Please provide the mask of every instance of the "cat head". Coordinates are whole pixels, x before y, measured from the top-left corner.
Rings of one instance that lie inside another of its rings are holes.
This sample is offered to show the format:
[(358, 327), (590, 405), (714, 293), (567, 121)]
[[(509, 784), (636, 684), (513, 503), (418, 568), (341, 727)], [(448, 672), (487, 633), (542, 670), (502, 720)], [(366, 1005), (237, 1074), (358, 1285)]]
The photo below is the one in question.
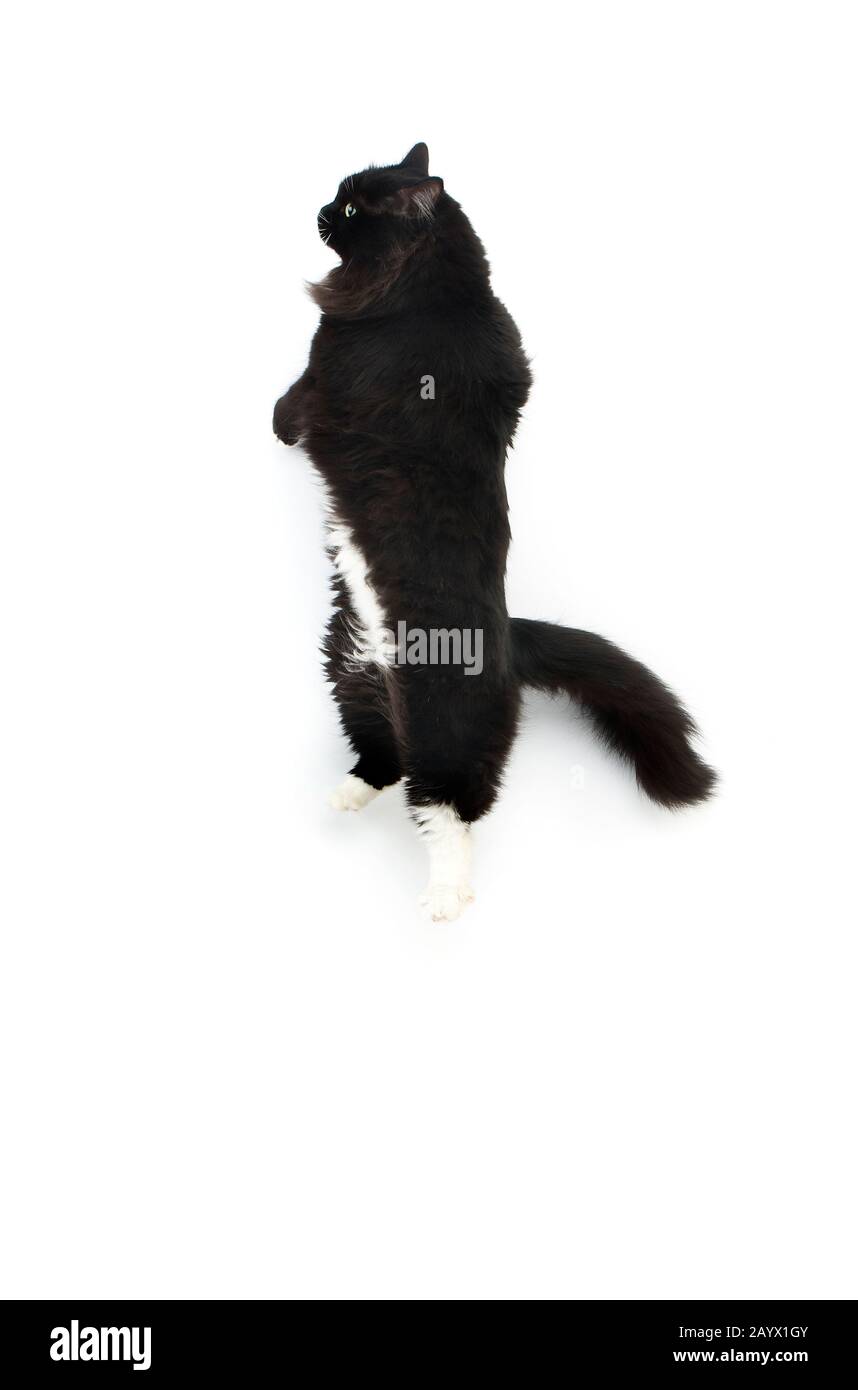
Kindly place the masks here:
[(383, 260), (392, 253), (399, 253), (422, 234), (435, 215), (437, 205), (443, 194), (443, 180), (428, 174), (428, 146), (418, 142), (399, 164), (380, 168), (372, 167), (348, 177), (340, 184), (336, 198), (321, 209), (318, 215), (319, 235), (346, 263), (357, 259)]

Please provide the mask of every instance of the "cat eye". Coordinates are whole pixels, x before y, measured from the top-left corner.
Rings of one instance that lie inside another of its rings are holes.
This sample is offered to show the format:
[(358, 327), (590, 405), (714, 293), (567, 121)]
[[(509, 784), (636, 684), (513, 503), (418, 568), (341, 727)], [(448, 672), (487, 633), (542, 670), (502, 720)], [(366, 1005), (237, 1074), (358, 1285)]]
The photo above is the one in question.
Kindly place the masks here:
[(346, 218), (350, 218), (354, 216), (357, 211), (356, 207), (351, 203), (347, 203), (343, 211)]

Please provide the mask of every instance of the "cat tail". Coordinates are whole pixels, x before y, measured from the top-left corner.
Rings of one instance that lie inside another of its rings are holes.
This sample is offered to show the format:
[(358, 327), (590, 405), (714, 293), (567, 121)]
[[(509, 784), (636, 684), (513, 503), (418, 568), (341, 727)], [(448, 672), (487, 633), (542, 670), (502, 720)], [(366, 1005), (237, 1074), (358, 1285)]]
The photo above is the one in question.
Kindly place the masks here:
[(670, 809), (703, 801), (713, 792), (717, 775), (702, 760), (689, 740), (697, 731), (693, 720), (674, 694), (649, 669), (609, 641), (593, 633), (541, 621), (513, 618), (511, 622), (514, 665), (523, 685), (551, 693), (564, 692), (581, 703), (605, 744), (632, 765), (639, 785), (652, 800)]

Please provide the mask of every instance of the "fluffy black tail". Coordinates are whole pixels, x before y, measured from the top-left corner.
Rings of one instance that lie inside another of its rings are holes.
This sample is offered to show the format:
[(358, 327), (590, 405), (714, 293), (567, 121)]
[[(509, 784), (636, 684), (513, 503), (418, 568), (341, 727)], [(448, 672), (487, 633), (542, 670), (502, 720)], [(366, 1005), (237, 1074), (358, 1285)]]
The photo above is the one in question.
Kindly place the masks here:
[(511, 619), (514, 660), (522, 684), (547, 692), (564, 692), (580, 701), (605, 743), (633, 765), (639, 786), (657, 803), (673, 808), (706, 800), (714, 788), (717, 776), (700, 758), (689, 739), (697, 731), (694, 722), (674, 694), (647, 668), (606, 639), (586, 631), (525, 619)]

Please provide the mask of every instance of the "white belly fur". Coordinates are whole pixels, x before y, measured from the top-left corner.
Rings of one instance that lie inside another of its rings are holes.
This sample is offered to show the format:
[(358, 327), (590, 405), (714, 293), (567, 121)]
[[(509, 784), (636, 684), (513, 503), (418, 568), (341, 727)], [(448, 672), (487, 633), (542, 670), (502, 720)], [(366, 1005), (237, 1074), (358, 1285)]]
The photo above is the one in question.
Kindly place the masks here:
[(349, 527), (333, 521), (329, 528), (329, 543), (333, 551), (334, 566), (345, 582), (357, 620), (353, 631), (355, 660), (389, 667), (396, 655), (389, 624), (378, 597), (369, 580), (367, 563), (363, 554), (356, 544)]

